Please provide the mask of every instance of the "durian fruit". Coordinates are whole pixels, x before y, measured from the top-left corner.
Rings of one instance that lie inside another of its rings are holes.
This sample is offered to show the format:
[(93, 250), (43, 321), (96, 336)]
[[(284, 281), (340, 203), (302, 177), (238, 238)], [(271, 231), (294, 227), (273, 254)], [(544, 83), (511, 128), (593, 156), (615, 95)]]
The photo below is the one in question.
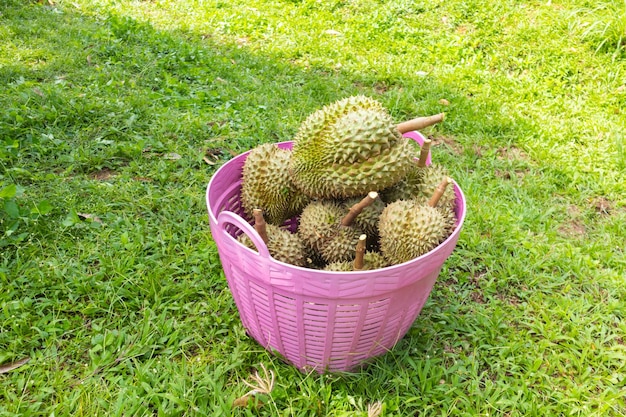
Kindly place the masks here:
[[(266, 244), (270, 255), (276, 260), (297, 266), (303, 267), (308, 265), (307, 254), (305, 246), (297, 234), (293, 234), (286, 230), (271, 224), (266, 224), (261, 209), (255, 209), (253, 213), (255, 221), (254, 227)], [(237, 239), (245, 246), (256, 251), (256, 249), (252, 241), (246, 234), (240, 234)]]
[(338, 203), (327, 200), (314, 201), (305, 207), (300, 217), (298, 232), (304, 244), (314, 252), (319, 254), (325, 263), (331, 263), (352, 260), (355, 255), (355, 248), (362, 231), (352, 225), (354, 220), (364, 208), (373, 203), (379, 195), (375, 192), (370, 192), (367, 197), (351, 207), (347, 213)]
[[(421, 196), (425, 198), (429, 198), (434, 194), (442, 179), (449, 176), (448, 170), (443, 166), (436, 164), (432, 164), (419, 170), (419, 185), (415, 196), (417, 197)], [(453, 187), (447, 187), (445, 190), (438, 203), (439, 206), (453, 206), (456, 198)]]
[(447, 186), (452, 180), (447, 178), (440, 186), (427, 204), (421, 204), (418, 199), (396, 201), (387, 205), (381, 215), (379, 224), (380, 242), (380, 250), (384, 257), (392, 264), (397, 264), (409, 261), (432, 250), (448, 237), (453, 227), (448, 216), (441, 210), (436, 207)]
[(361, 231), (350, 226), (346, 226), (338, 225), (335, 234), (332, 238), (325, 242), (320, 252), (322, 259), (327, 263), (346, 261), (353, 258), (355, 254), (355, 246)]
[(311, 202), (302, 210), (299, 221), (298, 232), (297, 232), (303, 243), (315, 253), (320, 253), (325, 241), (333, 237), (336, 232), (337, 225), (345, 214), (340, 205), (332, 201), (324, 200), (316, 200)]
[(302, 193), (292, 182), (288, 167), (291, 151), (279, 148), (274, 144), (262, 144), (251, 150), (244, 164), (241, 191), (241, 202), (245, 212), (251, 217), (255, 208), (262, 209), (267, 222), (276, 225), (280, 225), (286, 220), (298, 214), (310, 200), (308, 196)]
[(455, 210), (456, 208), (456, 194), (453, 193), (455, 199), (451, 201), (448, 193), (454, 189), (450, 186), (453, 182), (452, 178), (446, 176), (441, 181), (432, 194), (432, 197), (426, 202), (425, 196), (418, 197), (416, 200), (422, 204), (427, 204), (440, 210), (444, 217), (448, 228), (446, 234), (450, 234), (456, 225), (457, 219)]
[[(426, 161), (431, 143), (431, 139), (425, 139), (424, 143), (421, 148), (419, 159), (411, 167), (403, 178), (391, 187), (386, 189), (381, 192), (381, 198), (384, 202), (389, 203), (399, 200), (407, 200), (415, 198), (419, 198), (430, 199), (442, 178), (447, 177), (449, 174), (446, 168), (437, 164), (432, 164), (426, 167)], [(447, 189), (441, 199), (440, 205), (453, 205), (456, 197), (452, 187)]]
[[(385, 207), (385, 203), (380, 198), (376, 198), (374, 202), (363, 209), (354, 220), (354, 225), (369, 236), (369, 240), (377, 240), (378, 234), (378, 224), (380, 215)], [(361, 198), (354, 197), (343, 201), (341, 206), (345, 209), (348, 209), (361, 201)]]
[(432, 141), (429, 139), (425, 139), (420, 149), (420, 155), (418, 160), (412, 164), (405, 176), (392, 186), (381, 191), (381, 199), (386, 203), (390, 203), (399, 200), (408, 200), (417, 196), (421, 187), (420, 171), (426, 167), (426, 163)]
[(294, 139), (294, 144), (289, 166), (294, 182), (304, 193), (317, 198), (342, 198), (362, 195), (373, 189), (384, 189), (394, 184), (404, 176), (412, 164), (413, 147), (412, 140), (404, 138), (381, 103), (371, 98), (360, 95), (346, 98), (325, 106), (310, 115), (301, 125)]
[(356, 249), (356, 253), (354, 261), (333, 262), (327, 265), (323, 270), (330, 271), (349, 271), (370, 270), (379, 269), (388, 266), (389, 264), (381, 254), (377, 252), (366, 252), (365, 250), (367, 235), (362, 233), (359, 238)]
[[(305, 245), (325, 263), (349, 260), (354, 257), (354, 249), (357, 242), (360, 232), (353, 227), (340, 225), (345, 213), (338, 203), (326, 200), (312, 201), (304, 208), (300, 217), (300, 221), (298, 229), (298, 234)], [(316, 256), (311, 256), (315, 260)]]

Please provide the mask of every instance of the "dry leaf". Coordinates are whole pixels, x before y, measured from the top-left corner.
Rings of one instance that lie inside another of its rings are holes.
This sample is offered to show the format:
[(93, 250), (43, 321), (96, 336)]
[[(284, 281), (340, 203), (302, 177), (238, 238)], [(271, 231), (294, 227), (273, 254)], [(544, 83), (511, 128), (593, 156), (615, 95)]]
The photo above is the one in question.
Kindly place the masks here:
[(439, 100), (439, 103), (442, 105), (447, 106), (451, 103), (449, 101), (443, 98)]
[(33, 92), (41, 97), (45, 97), (44, 94), (39, 88), (35, 87), (33, 88)]
[(26, 357), (26, 358), (20, 360), (9, 364), (0, 366), (0, 374), (3, 374), (9, 372), (22, 366), (30, 361), (30, 358)]
[(343, 34), (340, 32), (335, 30), (329, 29), (330, 30), (325, 30), (324, 33), (328, 35), (335, 36), (339, 36)]
[(203, 160), (206, 164), (210, 165), (214, 165), (215, 163), (215, 162), (210, 160), (206, 157), (204, 157)]
[(237, 407), (247, 407), (250, 399), (250, 397), (249, 395), (246, 395), (239, 397), (234, 400), (232, 406), (236, 408)]
[(252, 395), (247, 395), (247, 394), (234, 400), (232, 405), (234, 408), (241, 407), (254, 407), (259, 408), (265, 404), (258, 398)]
[(172, 152), (163, 155), (163, 158), (169, 160), (178, 160), (182, 158), (181, 155), (180, 155), (176, 153)]
[(77, 216), (82, 219), (84, 220), (88, 219), (98, 223), (101, 223), (102, 225), (102, 220), (97, 216), (92, 214), (84, 213), (77, 213)]

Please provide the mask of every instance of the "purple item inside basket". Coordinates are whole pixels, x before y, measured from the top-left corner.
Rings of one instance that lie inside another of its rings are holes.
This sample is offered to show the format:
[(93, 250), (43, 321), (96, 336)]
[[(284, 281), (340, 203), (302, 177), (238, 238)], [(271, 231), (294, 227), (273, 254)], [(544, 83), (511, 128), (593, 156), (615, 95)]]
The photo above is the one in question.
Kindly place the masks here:
[[(458, 184), (454, 183), (457, 224), (451, 235), (435, 249), (419, 257), (404, 263), (376, 270), (347, 272), (331, 272), (298, 267), (275, 260), (270, 256), (264, 243), (251, 225), (240, 202), (240, 191), (243, 166), (247, 152), (230, 160), (217, 170), (207, 186), (206, 199), (211, 232), (217, 247), (227, 281), (234, 298), (242, 323), (250, 335), (265, 348), (278, 354), (302, 371), (313, 369), (319, 372), (350, 371), (371, 358), (387, 352), (404, 336), (419, 314), (427, 299), (444, 263), (456, 246), (466, 214), (465, 198)], [(259, 251), (251, 250), (238, 242), (235, 237), (244, 232), (253, 242)], [(409, 132), (404, 135), (422, 144), (424, 137), (418, 132)], [(297, 226), (297, 217), (286, 222), (293, 232)], [(292, 142), (281, 142), (276, 145), (287, 150), (292, 147)]]

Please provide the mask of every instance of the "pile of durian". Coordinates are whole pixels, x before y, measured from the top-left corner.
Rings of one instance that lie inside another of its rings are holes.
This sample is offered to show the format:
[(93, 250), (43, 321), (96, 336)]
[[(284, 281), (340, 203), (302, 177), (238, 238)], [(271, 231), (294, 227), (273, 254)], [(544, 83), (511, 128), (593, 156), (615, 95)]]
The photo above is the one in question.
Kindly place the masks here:
[[(296, 266), (334, 271), (372, 270), (409, 261), (432, 250), (450, 235), (455, 225), (455, 196), (447, 170), (436, 163), (426, 166), (425, 161), (429, 152), (430, 140), (426, 140), (421, 148), (411, 139), (403, 137), (403, 133), (431, 125), (443, 120), (443, 114), (419, 118), (397, 125), (383, 106), (374, 99), (360, 95), (346, 98), (325, 106), (311, 114), (301, 125), (294, 139), (292, 150), (281, 149), (274, 144), (259, 145), (250, 151), (243, 167), (241, 193), (242, 206), (274, 259)], [(284, 227), (285, 222), (295, 216), (298, 220), (297, 230), (293, 232)], [(254, 249), (252, 241), (244, 233), (237, 238), (245, 246)]]

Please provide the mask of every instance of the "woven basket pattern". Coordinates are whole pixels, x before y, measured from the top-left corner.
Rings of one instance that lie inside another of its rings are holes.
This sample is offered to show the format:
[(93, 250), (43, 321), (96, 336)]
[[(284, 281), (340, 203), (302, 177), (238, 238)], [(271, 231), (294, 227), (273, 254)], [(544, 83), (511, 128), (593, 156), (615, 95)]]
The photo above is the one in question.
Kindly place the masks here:
[[(241, 173), (247, 152), (230, 160), (215, 173), (207, 188), (206, 197), (212, 235), (216, 243), (227, 281), (234, 298), (241, 320), (249, 335), (267, 349), (276, 353), (303, 371), (314, 369), (319, 372), (349, 371), (371, 358), (389, 350), (404, 336), (420, 312), (430, 293), (443, 264), (455, 247), (465, 215), (465, 198), (455, 182), (458, 224), (451, 236), (431, 252), (408, 262), (379, 270), (352, 272), (329, 272), (298, 267), (280, 262), (270, 257), (266, 247), (245, 216), (240, 199)], [(246, 233), (255, 244), (258, 251), (248, 249), (235, 239), (241, 233)], [(286, 223), (293, 231), (297, 226), (297, 219), (291, 219)], [(407, 135), (421, 142), (422, 137), (416, 132)], [(282, 142), (277, 145), (288, 149), (292, 142)]]

